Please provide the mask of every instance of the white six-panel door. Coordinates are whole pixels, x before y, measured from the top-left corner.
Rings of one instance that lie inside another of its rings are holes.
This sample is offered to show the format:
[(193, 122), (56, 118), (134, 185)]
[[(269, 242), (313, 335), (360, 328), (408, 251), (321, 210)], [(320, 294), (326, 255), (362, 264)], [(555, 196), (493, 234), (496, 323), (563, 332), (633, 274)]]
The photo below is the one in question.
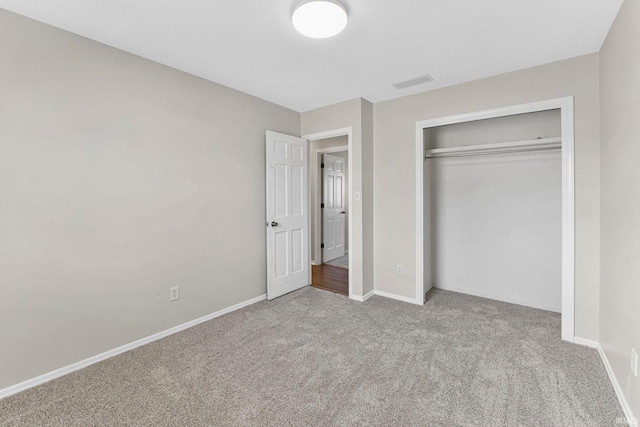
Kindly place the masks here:
[(267, 298), (270, 300), (305, 286), (309, 284), (309, 260), (307, 182), (307, 143), (304, 139), (268, 131), (266, 135), (266, 173), (267, 249)]
[(325, 206), (322, 208), (323, 242), (322, 259), (324, 263), (345, 255), (345, 222), (346, 218), (345, 205), (345, 198), (344, 159), (339, 157), (328, 154), (323, 154), (323, 195), (322, 202)]

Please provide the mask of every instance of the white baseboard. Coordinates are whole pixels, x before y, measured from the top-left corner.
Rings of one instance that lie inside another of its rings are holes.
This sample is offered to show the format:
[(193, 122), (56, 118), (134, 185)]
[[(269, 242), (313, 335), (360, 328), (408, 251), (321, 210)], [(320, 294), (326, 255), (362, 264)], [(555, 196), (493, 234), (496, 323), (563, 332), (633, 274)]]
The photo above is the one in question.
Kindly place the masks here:
[(363, 302), (370, 298), (370, 297), (374, 295), (374, 291), (370, 291), (370, 292), (363, 296), (358, 296), (354, 295), (350, 298), (352, 299), (361, 302)]
[(455, 292), (494, 300), (504, 302), (510, 303), (553, 312), (560, 313), (561, 309), (557, 307), (546, 306), (545, 304), (532, 303), (529, 301), (522, 300), (518, 298), (509, 297), (505, 298), (504, 295), (496, 295), (472, 289), (459, 288), (454, 286), (435, 286), (435, 288)]
[(376, 290), (374, 290), (374, 294), (377, 295), (387, 298), (393, 299), (422, 306), (423, 305), (422, 301), (416, 301), (414, 298), (406, 297), (390, 293)]
[[(266, 299), (265, 294), (210, 314), (127, 344), (39, 376), (0, 390), (0, 399), (4, 398), (68, 374), (75, 371), (160, 339), (207, 321)], [(594, 348), (598, 351), (622, 408), (630, 426), (638, 426), (638, 420), (634, 416), (624, 395), (606, 355), (599, 343), (595, 341), (574, 336), (574, 343)], [(353, 299), (364, 302), (375, 294), (384, 297), (414, 304), (423, 305), (414, 299), (386, 292), (374, 290), (361, 297), (354, 296)]]
[(266, 299), (266, 294), (245, 301), (199, 318), (157, 333), (91, 357), (47, 373), (0, 390), (0, 399), (4, 398), (60, 377), (104, 360), (176, 333), (220, 316)]
[(639, 425), (638, 418), (634, 417), (631, 408), (624, 395), (606, 355), (606, 354), (598, 342), (596, 347), (599, 353), (605, 367), (606, 371), (613, 386), (625, 416), (627, 419), (627, 425), (633, 427)]
[(375, 291), (373, 290), (369, 292), (363, 296), (363, 301), (365, 301), (371, 297), (375, 294)]
[(575, 336), (573, 342), (576, 344), (585, 346), (596, 349), (598, 348), (598, 342), (593, 340), (583, 338)]

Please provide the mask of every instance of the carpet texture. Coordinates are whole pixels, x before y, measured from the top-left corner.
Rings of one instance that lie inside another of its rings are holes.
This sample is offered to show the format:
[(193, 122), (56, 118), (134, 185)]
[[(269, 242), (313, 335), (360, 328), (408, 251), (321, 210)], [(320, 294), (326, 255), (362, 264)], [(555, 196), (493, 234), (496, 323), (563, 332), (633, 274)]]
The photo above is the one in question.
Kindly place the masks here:
[(623, 414), (596, 350), (560, 341), (559, 314), (445, 291), (433, 291), (424, 308), (376, 296), (361, 304), (340, 295), (307, 287), (276, 300), (258, 303), (0, 401), (0, 425), (5, 426), (290, 426), (332, 425), (425, 426), (611, 426)]
[(323, 264), (347, 269), (349, 268), (349, 255), (348, 253), (343, 256), (327, 262), (323, 262)]

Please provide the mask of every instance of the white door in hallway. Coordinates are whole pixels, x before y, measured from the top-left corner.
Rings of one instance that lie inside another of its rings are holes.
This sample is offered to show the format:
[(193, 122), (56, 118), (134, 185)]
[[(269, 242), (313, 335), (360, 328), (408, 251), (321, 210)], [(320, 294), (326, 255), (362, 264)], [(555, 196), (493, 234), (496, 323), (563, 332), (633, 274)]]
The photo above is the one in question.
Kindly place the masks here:
[(267, 298), (270, 300), (305, 286), (309, 284), (309, 249), (308, 232), (307, 141), (302, 138), (266, 131), (266, 167), (267, 257)]
[(346, 219), (345, 204), (345, 198), (344, 159), (339, 157), (328, 154), (323, 154), (322, 170), (323, 182), (322, 213), (323, 237), (322, 260), (325, 262), (344, 256), (345, 252), (345, 223)]

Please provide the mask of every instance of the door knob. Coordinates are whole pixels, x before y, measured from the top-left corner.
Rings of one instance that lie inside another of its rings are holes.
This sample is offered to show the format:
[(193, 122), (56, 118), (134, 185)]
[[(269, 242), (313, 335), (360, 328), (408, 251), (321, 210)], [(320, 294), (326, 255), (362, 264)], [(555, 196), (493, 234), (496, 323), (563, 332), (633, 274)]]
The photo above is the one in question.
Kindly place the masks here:
[(346, 214), (346, 211), (342, 210), (344, 211), (341, 211), (341, 214)]
[(279, 225), (278, 222), (272, 221), (271, 224), (272, 227), (277, 227)]

